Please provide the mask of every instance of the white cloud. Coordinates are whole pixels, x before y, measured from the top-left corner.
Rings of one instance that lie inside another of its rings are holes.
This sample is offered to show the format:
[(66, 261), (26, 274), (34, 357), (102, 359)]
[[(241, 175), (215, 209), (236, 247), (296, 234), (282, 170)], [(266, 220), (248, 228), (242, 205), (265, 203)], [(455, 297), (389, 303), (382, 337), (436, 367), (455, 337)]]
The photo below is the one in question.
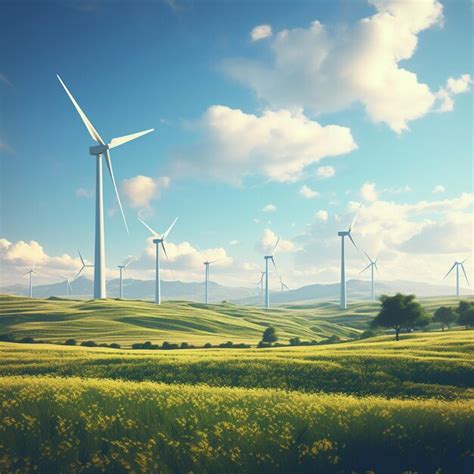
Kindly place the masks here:
[(443, 193), (447, 190), (446, 189), (443, 185), (437, 185), (433, 188), (432, 193), (434, 194), (438, 194)]
[(206, 175), (233, 184), (240, 184), (244, 178), (257, 175), (279, 182), (292, 182), (301, 178), (306, 167), (327, 157), (346, 154), (358, 148), (348, 128), (334, 125), (323, 126), (307, 117), (299, 110), (264, 111), (260, 116), (245, 113), (240, 110), (218, 105), (210, 107), (194, 126), (200, 137), (200, 141), (191, 147), (179, 149), (174, 156), (174, 169), (177, 174), (192, 176)]
[[(416, 74), (402, 66), (402, 62), (412, 58), (417, 48), (419, 34), (423, 31), (443, 23), (442, 4), (437, 0), (408, 1), (404, 0), (368, 0), (376, 11), (370, 16), (363, 18), (351, 25), (328, 28), (315, 20), (306, 28), (286, 29), (277, 33), (269, 43), (272, 59), (270, 63), (255, 60), (235, 59), (224, 62), (224, 70), (232, 77), (253, 89), (258, 97), (275, 108), (301, 107), (319, 113), (330, 113), (345, 109), (358, 102), (362, 104), (370, 118), (376, 123), (383, 122), (399, 133), (407, 129), (410, 121), (421, 118), (433, 109), (437, 97), (427, 84), (420, 82)], [(466, 87), (451, 81), (451, 92)]]
[(365, 182), (362, 186), (360, 190), (360, 194), (362, 198), (366, 201), (373, 201), (377, 200), (378, 196), (375, 183), (369, 182)]
[(262, 212), (266, 212), (266, 213), (270, 212), (274, 212), (278, 209), (277, 208), (274, 204), (267, 204), (262, 208)]
[(407, 193), (412, 191), (411, 187), (408, 185), (403, 185), (405, 186), (401, 186), (388, 188), (383, 189), (384, 194), (385, 193), (394, 194), (396, 195), (397, 194)]
[(240, 243), (240, 241), (238, 240), (234, 240), (236, 239), (229, 241), (229, 245), (234, 246), (239, 245)]
[[(262, 253), (269, 254), (272, 252), (277, 241), (278, 237), (270, 228), (265, 228), (263, 234), (262, 238), (257, 244), (257, 250)], [(277, 251), (282, 253), (295, 251), (295, 245), (291, 241), (280, 238), (280, 240), (278, 244)]]
[(470, 84), (473, 82), (469, 74), (462, 74), (458, 79), (452, 77), (448, 78), (447, 82), (445, 87), (440, 88), (436, 95), (437, 100), (438, 98), (439, 105), (437, 109), (438, 112), (451, 112), (454, 108), (454, 96), (463, 93), (470, 92)]
[(320, 221), (324, 221), (324, 222), (328, 220), (328, 212), (325, 210), (318, 210), (315, 215), (315, 218)]
[(123, 180), (121, 184), (121, 189), (124, 196), (125, 200), (129, 207), (134, 208), (146, 208), (150, 206), (151, 201), (159, 197), (161, 192), (169, 187), (170, 183), (170, 177), (162, 177), (155, 179), (147, 176), (139, 175), (132, 178)]
[(321, 166), (317, 168), (316, 175), (320, 178), (324, 179), (332, 177), (335, 175), (335, 171), (334, 167), (330, 166)]
[(272, 30), (271, 25), (266, 24), (262, 24), (262, 25), (255, 26), (252, 30), (250, 34), (251, 40), (255, 42), (262, 39), (267, 38), (272, 36)]
[(304, 197), (308, 199), (311, 199), (316, 197), (320, 194), (318, 192), (313, 190), (309, 187), (307, 185), (303, 185), (299, 190), (299, 194)]
[(94, 195), (94, 191), (91, 189), (86, 188), (82, 187), (78, 187), (80, 188), (77, 188), (75, 193), (76, 197), (89, 199), (93, 197)]

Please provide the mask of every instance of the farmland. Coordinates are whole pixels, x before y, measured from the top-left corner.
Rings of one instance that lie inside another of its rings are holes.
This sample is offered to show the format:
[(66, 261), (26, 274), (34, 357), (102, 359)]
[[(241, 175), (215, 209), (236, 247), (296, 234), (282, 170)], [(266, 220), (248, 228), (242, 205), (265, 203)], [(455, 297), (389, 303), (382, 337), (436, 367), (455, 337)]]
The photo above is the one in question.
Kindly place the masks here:
[[(281, 307), (269, 312), (227, 304), (206, 306), (180, 302), (167, 303), (158, 309), (147, 302), (119, 301), (89, 302), (69, 300), (33, 300), (3, 296), (0, 333), (49, 341), (39, 344), (0, 342), (0, 401), (2, 421), (0, 428), (0, 472), (162, 472), (166, 473), (249, 472), (436, 472), (473, 472), (472, 440), (474, 433), (474, 340), (471, 330), (457, 329), (441, 332), (435, 325), (431, 331), (404, 334), (397, 343), (391, 334), (355, 341), (377, 310), (377, 305), (358, 303), (342, 313), (329, 303), (312, 306)], [(347, 342), (317, 346), (234, 349), (132, 350), (129, 344), (147, 339), (154, 341), (222, 342), (228, 339), (255, 344), (267, 326), (275, 326), (283, 342), (296, 335), (307, 340), (338, 335)], [(67, 337), (122, 343), (122, 349), (62, 345)], [(422, 302), (429, 311), (449, 301), (426, 300)]]

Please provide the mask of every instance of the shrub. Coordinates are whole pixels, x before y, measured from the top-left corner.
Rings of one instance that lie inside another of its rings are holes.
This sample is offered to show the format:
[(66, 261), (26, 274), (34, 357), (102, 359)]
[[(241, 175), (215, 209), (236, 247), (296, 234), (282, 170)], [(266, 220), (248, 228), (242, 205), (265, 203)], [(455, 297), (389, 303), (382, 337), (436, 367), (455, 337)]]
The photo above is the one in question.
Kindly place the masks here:
[(83, 341), (81, 344), (81, 346), (88, 347), (97, 347), (97, 343), (94, 341)]
[(289, 344), (292, 346), (296, 346), (301, 344), (301, 341), (299, 337), (294, 337), (289, 340)]
[(190, 348), (189, 344), (186, 342), (182, 342), (180, 348), (182, 349), (186, 349)]
[(1, 334), (0, 337), (0, 342), (15, 342), (15, 338), (11, 335), (7, 334)]
[(227, 341), (227, 342), (219, 344), (219, 347), (224, 348), (232, 348), (234, 345), (232, 341)]
[(117, 349), (121, 349), (121, 348), (120, 344), (116, 343), (111, 343), (109, 347), (112, 348)]
[(452, 323), (453, 323), (458, 319), (458, 315), (455, 309), (451, 307), (442, 306), (434, 312), (434, 318), (433, 316), (434, 321), (441, 323), (442, 331), (444, 331), (446, 325), (450, 329)]
[(65, 341), (65, 345), (71, 346), (75, 346), (77, 345), (77, 341), (74, 339), (70, 338)]
[(459, 316), (458, 322), (462, 325), (467, 329), (471, 326), (474, 326), (474, 305), (469, 302), (465, 301), (460, 301), (457, 309), (456, 310)]
[(34, 343), (35, 341), (33, 337), (24, 337), (18, 342), (25, 343)]
[(205, 343), (203, 347), (206, 348), (212, 348), (212, 344), (210, 343)]
[(278, 337), (276, 333), (276, 331), (274, 327), (271, 326), (266, 329), (265, 330), (262, 337), (262, 342), (268, 343), (270, 345), (278, 341)]

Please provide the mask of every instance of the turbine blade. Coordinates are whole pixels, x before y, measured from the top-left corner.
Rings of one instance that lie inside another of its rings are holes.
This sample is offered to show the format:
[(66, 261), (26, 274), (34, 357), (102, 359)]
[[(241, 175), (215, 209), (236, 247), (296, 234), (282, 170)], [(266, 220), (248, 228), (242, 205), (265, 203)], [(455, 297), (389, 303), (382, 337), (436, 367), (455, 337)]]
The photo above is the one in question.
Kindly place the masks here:
[(176, 223), (178, 219), (178, 217), (176, 217), (172, 224), (169, 227), (165, 232), (163, 235), (163, 240), (165, 240), (173, 228)]
[(135, 260), (135, 257), (131, 257), (128, 261), (128, 262), (124, 264), (124, 268), (127, 268), (130, 263)]
[(145, 223), (139, 216), (138, 219), (153, 235), (159, 238), (160, 238), (160, 234), (159, 234), (155, 231), (146, 223)]
[(379, 275), (380, 273), (380, 271), (379, 270), (376, 262), (374, 262), (374, 265), (376, 270)]
[(370, 262), (373, 263), (372, 259), (371, 258), (365, 250), (364, 249), (364, 253), (367, 257)]
[(278, 237), (273, 249), (272, 254), (271, 253), (272, 257), (275, 253), (277, 247), (280, 241), (280, 237)]
[(278, 273), (277, 267), (274, 259), (272, 255), (271, 260), (272, 262), (276, 272)]
[(352, 229), (358, 216), (361, 206), (362, 208), (362, 203), (357, 210), (355, 215), (349, 227), (348, 231), (351, 232)]
[(349, 232), (348, 236), (350, 240), (361, 256), (362, 256), (360, 249), (358, 247), (352, 237), (350, 233)]
[(287, 289), (288, 290), (290, 290), (290, 288), (284, 283), (283, 282), (283, 287)]
[(364, 269), (359, 272), (359, 273), (363, 273), (365, 271), (369, 268), (370, 268), (371, 264), (370, 262)]
[(78, 248), (78, 253), (80, 257), (81, 263), (82, 261), (83, 266), (85, 266), (85, 262), (79, 249)]
[(76, 275), (74, 280), (78, 280), (77, 279), (80, 275), (84, 269), (86, 267), (84, 266), (82, 267), (81, 268)]
[(448, 278), (447, 277), (455, 267), (456, 266), (456, 262), (455, 262), (445, 276), (444, 279)]
[(127, 233), (129, 235), (129, 231), (127, 223), (120, 198), (117, 186), (115, 181), (112, 164), (110, 154), (108, 150), (107, 149), (105, 153), (106, 157), (106, 161), (110, 176), (112, 181), (116, 196), (119, 206), (123, 220)]
[(176, 278), (167, 254), (166, 249), (164, 243), (164, 241), (161, 241), (161, 245), (165, 255), (168, 265), (169, 268), (171, 272), (173, 280), (176, 280)]
[(461, 268), (465, 277), (467, 284), (470, 285), (469, 280), (467, 276), (466, 272), (464, 268), (464, 266), (461, 262)]
[(108, 143), (109, 149), (111, 149), (121, 145), (138, 138), (154, 131), (154, 129), (150, 129), (148, 130), (147, 130), (132, 134), (124, 136), (113, 138), (109, 144)]
[(67, 284), (70, 290), (72, 291), (72, 287), (70, 282), (68, 278), (67, 283)]
[(105, 143), (102, 139), (97, 131), (89, 120), (76, 101), (62, 80), (58, 74), (57, 77), (73, 104), (79, 114), (89, 133), (94, 140), (102, 145), (105, 145)]
[(465, 258), (461, 263), (462, 264), (466, 263), (465, 262), (469, 257), (469, 256)]

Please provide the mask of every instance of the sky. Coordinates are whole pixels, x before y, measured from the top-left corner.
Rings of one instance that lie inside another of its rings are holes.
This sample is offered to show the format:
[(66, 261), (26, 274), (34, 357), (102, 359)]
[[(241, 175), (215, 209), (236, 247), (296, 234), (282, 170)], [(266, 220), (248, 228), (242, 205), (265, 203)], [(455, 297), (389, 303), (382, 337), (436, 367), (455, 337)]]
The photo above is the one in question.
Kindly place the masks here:
[[(381, 280), (402, 279), (440, 284), (453, 262), (469, 257), (464, 266), (473, 280), (473, 211), (472, 24), (474, 12), (472, 0), (196, 1), (189, 0), (5, 2), (0, 6), (0, 179), (0, 286), (28, 282), (21, 276), (35, 264), (38, 283), (58, 282), (60, 274), (73, 277), (81, 266), (77, 249), (91, 262), (94, 252), (95, 164), (87, 149), (94, 143), (56, 77), (60, 75), (96, 129), (106, 140), (155, 127), (155, 132), (112, 150), (112, 161), (130, 231), (126, 233), (108, 174), (104, 178), (107, 278), (117, 278), (117, 266), (130, 256), (137, 258), (127, 269), (128, 277), (152, 279), (154, 250), (150, 235), (137, 216), (161, 233), (179, 216), (168, 240), (164, 279), (203, 281), (203, 259), (219, 260), (211, 268), (211, 279), (224, 285), (253, 286), (259, 280), (265, 256), (280, 236), (275, 258), (278, 270), (271, 273), (271, 286), (278, 289), (280, 275), (291, 289), (314, 283), (327, 283), (339, 280), (340, 244), (336, 231), (346, 230), (360, 207), (352, 235), (361, 250), (378, 259)], [(349, 242), (347, 249), (347, 278), (370, 278), (360, 272), (368, 262)], [(453, 274), (446, 280), (454, 286)]]

